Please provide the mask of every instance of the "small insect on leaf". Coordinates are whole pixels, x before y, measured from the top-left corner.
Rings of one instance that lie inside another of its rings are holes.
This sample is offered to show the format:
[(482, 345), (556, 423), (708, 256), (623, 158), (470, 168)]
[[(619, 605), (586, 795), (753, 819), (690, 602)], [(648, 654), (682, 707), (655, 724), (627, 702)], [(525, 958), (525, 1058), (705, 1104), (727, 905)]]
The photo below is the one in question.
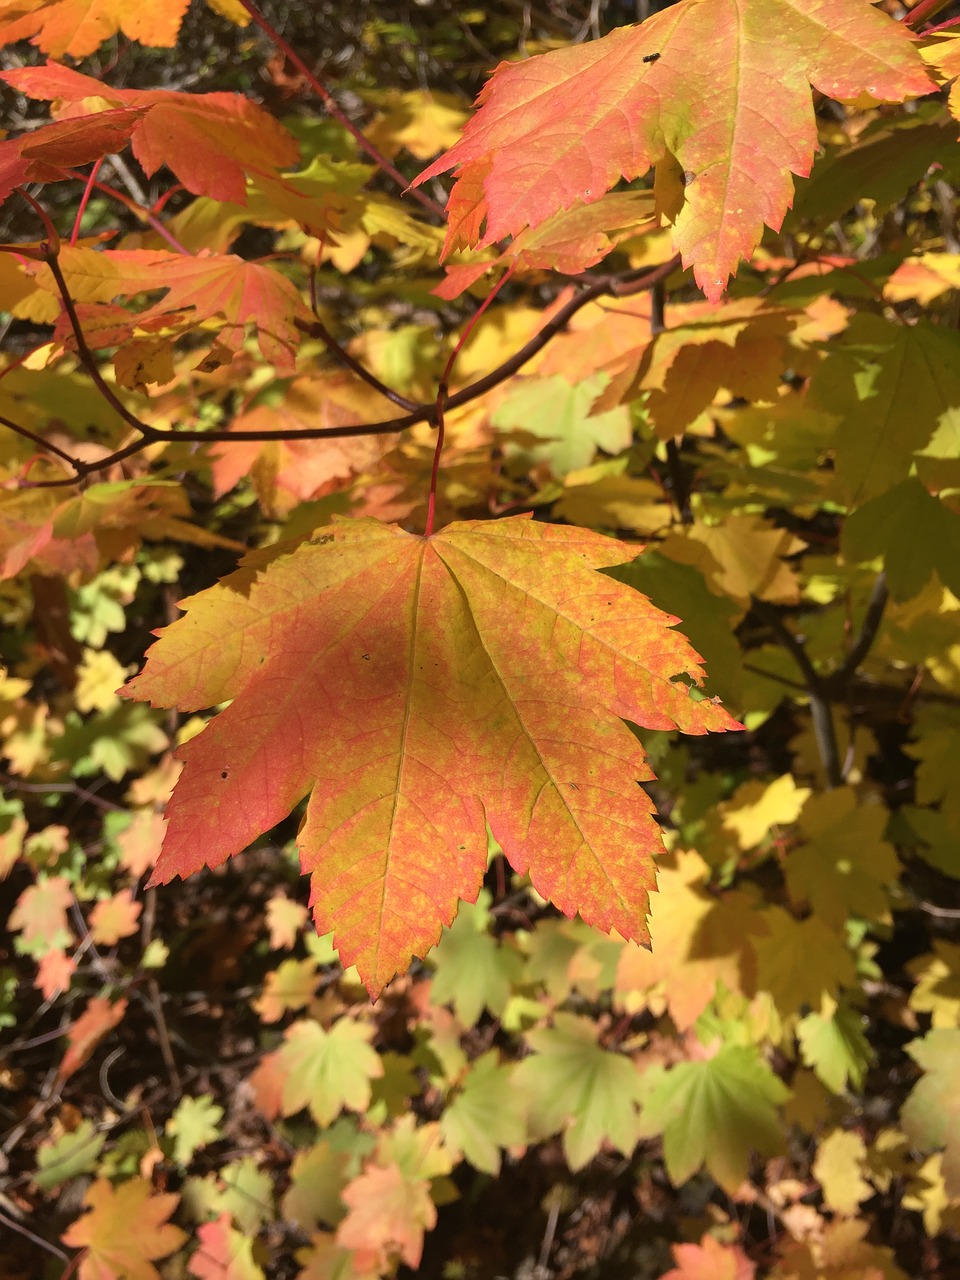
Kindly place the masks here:
[(653, 63), (659, 60), (661, 56), (660, 52), (655, 52), (642, 57), (642, 63)]

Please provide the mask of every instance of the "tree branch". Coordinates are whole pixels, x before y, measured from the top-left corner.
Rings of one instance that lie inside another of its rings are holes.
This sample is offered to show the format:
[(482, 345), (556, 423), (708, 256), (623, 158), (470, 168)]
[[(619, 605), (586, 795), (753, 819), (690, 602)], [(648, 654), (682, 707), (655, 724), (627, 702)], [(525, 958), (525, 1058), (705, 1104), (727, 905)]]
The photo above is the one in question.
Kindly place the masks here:
[[(61, 270), (54, 257), (44, 257), (51, 267), (77, 342), (78, 355), (106, 400), (142, 438), (91, 465), (70, 458), (77, 475), (62, 480), (31, 483), (23, 487), (59, 487), (71, 484), (133, 455), (152, 443), (164, 441), (209, 443), (213, 442), (328, 439), (395, 433), (420, 423), (436, 424), (436, 402), (420, 405), (404, 416), (383, 421), (336, 427), (277, 430), (210, 431), (155, 428), (142, 422), (126, 408), (100, 374), (92, 353), (83, 335), (74, 305)], [(604, 296), (627, 296), (665, 280), (679, 265), (679, 256), (654, 268), (634, 271), (617, 278), (605, 277), (595, 282), (569, 301), (522, 347), (488, 374), (450, 396), (445, 405), (447, 412), (472, 402), (512, 376), (547, 345), (582, 307)]]

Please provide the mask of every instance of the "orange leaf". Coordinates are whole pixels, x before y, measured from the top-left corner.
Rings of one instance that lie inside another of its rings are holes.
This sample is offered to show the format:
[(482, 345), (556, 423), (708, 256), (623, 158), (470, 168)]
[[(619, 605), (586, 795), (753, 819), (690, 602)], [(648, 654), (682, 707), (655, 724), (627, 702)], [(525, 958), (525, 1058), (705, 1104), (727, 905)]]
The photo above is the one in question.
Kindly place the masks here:
[(57, 57), (67, 54), (75, 58), (86, 57), (119, 31), (132, 40), (156, 47), (171, 47), (175, 44), (183, 15), (190, 0), (23, 0), (15, 1), (0, 20), (0, 42), (5, 44), (30, 37), (33, 43), (45, 52)]
[(46, 1000), (51, 1000), (61, 991), (65, 991), (69, 986), (76, 967), (76, 961), (61, 950), (52, 950), (45, 953), (39, 961), (35, 984)]
[(341, 1247), (355, 1251), (354, 1265), (360, 1270), (375, 1266), (385, 1271), (397, 1256), (410, 1267), (417, 1268), (421, 1260), (424, 1231), (432, 1228), (436, 1221), (436, 1209), (430, 1197), (428, 1179), (406, 1179), (397, 1165), (392, 1164), (385, 1168), (371, 1163), (365, 1171), (344, 1189), (341, 1197), (350, 1210), (337, 1230), (336, 1240)]
[[(150, 290), (167, 289), (166, 297), (145, 311), (124, 313), (105, 307), (115, 327), (109, 334), (90, 335), (87, 320), (95, 320), (96, 312), (81, 308), (81, 316), (89, 341), (112, 346), (133, 332), (165, 317), (181, 319), (176, 313), (186, 310), (192, 323), (223, 315), (227, 322), (218, 332), (219, 341), (232, 352), (242, 348), (247, 323), (257, 322), (259, 346), (265, 358), (280, 370), (292, 370), (300, 339), (294, 320), (307, 314), (295, 284), (272, 268), (231, 255), (202, 255), (195, 257), (162, 251), (135, 250), (99, 252), (91, 249), (63, 247), (59, 261), (71, 293), (77, 303), (107, 303), (118, 296), (131, 296)], [(38, 278), (43, 287), (56, 291), (56, 286), (46, 268), (41, 268)], [(56, 335), (65, 340), (72, 335), (66, 319), (62, 317)]]
[(224, 1211), (215, 1221), (198, 1226), (197, 1235), (200, 1244), (188, 1263), (188, 1272), (202, 1280), (263, 1280), (264, 1272), (252, 1259), (253, 1239), (231, 1226), (230, 1215)]
[(114, 1004), (102, 997), (91, 997), (82, 1015), (72, 1024), (67, 1033), (68, 1048), (60, 1065), (59, 1074), (64, 1080), (79, 1069), (87, 1060), (100, 1040), (121, 1021), (127, 1006), (127, 999), (121, 999)]
[(133, 890), (126, 888), (109, 898), (98, 901), (91, 911), (89, 923), (93, 939), (96, 943), (112, 947), (122, 938), (130, 936), (136, 932), (138, 919), (142, 909), (142, 904), (133, 900)]
[(88, 1252), (79, 1266), (79, 1280), (159, 1280), (159, 1275), (151, 1260), (165, 1257), (179, 1247), (186, 1238), (180, 1229), (166, 1221), (178, 1203), (179, 1197), (175, 1194), (153, 1195), (151, 1185), (142, 1179), (132, 1179), (122, 1182), (114, 1189), (110, 1182), (102, 1178), (94, 1182), (87, 1191), (83, 1201), (91, 1211), (73, 1223), (61, 1237), (64, 1243), (73, 1248), (86, 1248)]
[(61, 875), (43, 879), (23, 890), (9, 917), (8, 928), (12, 931), (22, 931), (21, 943), (24, 948), (35, 953), (61, 948), (70, 942), (73, 936), (67, 918), (67, 911), (73, 900), (73, 894), (68, 880)]
[(809, 83), (833, 97), (896, 101), (930, 92), (935, 88), (905, 30), (860, 0), (684, 0), (636, 27), (618, 30), (596, 42), (559, 49), (521, 62), (501, 64), (479, 96), (480, 109), (456, 145), (420, 175), (418, 184), (456, 167), (446, 252), (466, 244), (489, 245), (552, 217), (558, 210), (597, 200), (622, 177), (630, 182), (656, 164), (672, 164), (686, 179), (673, 232), (674, 244), (709, 299), (717, 301), (738, 262), (758, 245), (764, 223), (777, 230), (792, 199), (791, 174), (808, 174), (818, 142)]
[(694, 701), (677, 676), (701, 677), (698, 657), (667, 616), (632, 589), (592, 570), (632, 559), (638, 548), (582, 529), (552, 526), (521, 518), (452, 524), (429, 540), (371, 520), (344, 520), (258, 573), (259, 554), (213, 589), (185, 602), (188, 611), (151, 649), (145, 671), (124, 688), (126, 695), (188, 710), (234, 702), (178, 753), (186, 764), (167, 811), (169, 827), (153, 881), (159, 884), (223, 862), (280, 821), (304, 795), (313, 793), (299, 837), (303, 870), (313, 874), (312, 901), (318, 931), (334, 930), (343, 964), (356, 964), (371, 993), (435, 942), (462, 899), (475, 900), (486, 863), (486, 821), (516, 869), (566, 913), (642, 941), (660, 832), (638, 780), (652, 777), (639, 744), (620, 717), (646, 727), (699, 733), (739, 727), (713, 701)]
[(677, 1244), (671, 1246), (677, 1266), (663, 1275), (662, 1280), (753, 1280), (757, 1268), (739, 1247), (723, 1245), (710, 1235), (703, 1235), (700, 1244)]
[(100, 81), (52, 62), (44, 66), (19, 69), (4, 73), (2, 78), (26, 95), (43, 100), (56, 100), (57, 114), (89, 115), (91, 98), (117, 108), (137, 108), (138, 116), (129, 132), (134, 154), (149, 178), (166, 164), (189, 191), (221, 201), (246, 204), (246, 173), (275, 175), (277, 169), (297, 163), (299, 146), (282, 125), (251, 100), (232, 93), (197, 94), (165, 90), (124, 90), (111, 88)]

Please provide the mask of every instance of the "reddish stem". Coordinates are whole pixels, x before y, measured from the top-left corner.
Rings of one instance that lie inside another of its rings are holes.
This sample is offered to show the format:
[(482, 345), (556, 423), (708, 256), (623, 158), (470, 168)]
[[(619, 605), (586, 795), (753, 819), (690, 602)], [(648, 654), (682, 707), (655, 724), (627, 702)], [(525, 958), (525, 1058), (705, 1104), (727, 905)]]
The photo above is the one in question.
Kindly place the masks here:
[(512, 275), (516, 264), (512, 263), (467, 323), (450, 356), (443, 371), (438, 389), (435, 410), (437, 430), (437, 439), (431, 472), (425, 531), (425, 537), (429, 538), (433, 532), (440, 458), (445, 436), (445, 424), (444, 411), (449, 389), (449, 380), (456, 360), (479, 320)]
[[(17, 187), (16, 191), (32, 208), (43, 224), (47, 237), (46, 244), (41, 247), (40, 260), (46, 260), (48, 256), (55, 256), (60, 250), (60, 237), (54, 225), (41, 205), (22, 187)], [(26, 256), (35, 257), (39, 255), (31, 253), (29, 249), (22, 250)]]
[(946, 7), (950, 0), (921, 0), (903, 20), (904, 25), (915, 29), (932, 18), (939, 12)]
[(440, 205), (419, 189), (411, 189), (408, 180), (400, 172), (345, 114), (333, 96), (281, 34), (276, 30), (250, 0), (239, 0), (240, 4), (260, 28), (289, 61), (305, 78), (331, 115), (353, 136), (358, 145), (374, 162), (380, 170), (391, 178), (405, 194), (409, 189), (409, 194), (415, 199), (433, 216), (443, 221), (444, 212)]
[(69, 243), (71, 247), (75, 246), (79, 235), (82, 219), (94, 187), (96, 179), (103, 162), (103, 157), (94, 164), (94, 165), (87, 179), (84, 191), (80, 201)]

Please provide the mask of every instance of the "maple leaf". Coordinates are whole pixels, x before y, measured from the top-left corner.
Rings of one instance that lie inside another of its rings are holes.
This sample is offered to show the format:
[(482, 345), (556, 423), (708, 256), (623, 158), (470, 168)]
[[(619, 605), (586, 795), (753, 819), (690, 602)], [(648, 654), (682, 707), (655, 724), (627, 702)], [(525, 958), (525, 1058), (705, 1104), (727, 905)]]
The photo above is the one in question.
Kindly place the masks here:
[(760, 1058), (753, 1047), (725, 1045), (710, 1059), (679, 1063), (659, 1076), (644, 1101), (641, 1114), (641, 1136), (663, 1135), (664, 1157), (671, 1180), (678, 1185), (688, 1179), (703, 1164), (723, 1188), (733, 1195), (747, 1174), (751, 1147), (769, 1155), (782, 1148), (783, 1134), (775, 1108), (789, 1097), (789, 1091)]
[(223, 1109), (214, 1103), (211, 1094), (204, 1094), (198, 1097), (183, 1096), (165, 1127), (165, 1136), (173, 1138), (173, 1160), (180, 1165), (187, 1165), (200, 1147), (219, 1140), (220, 1135), (219, 1124), (223, 1116)]
[(578, 201), (595, 202), (622, 177), (629, 181), (666, 162), (687, 180), (673, 230), (673, 242), (709, 299), (716, 302), (739, 261), (757, 246), (764, 223), (778, 230), (792, 195), (791, 174), (808, 174), (818, 139), (809, 83), (830, 96), (895, 101), (931, 92), (933, 84), (904, 30), (857, 0), (687, 0), (631, 29), (615, 31), (604, 38), (499, 67), (480, 94), (480, 108), (455, 146), (419, 176), (417, 184), (456, 168), (446, 252), (465, 244), (489, 245), (541, 222)]
[(690, 1028), (712, 999), (720, 983), (730, 991), (753, 995), (757, 979), (753, 938), (766, 930), (747, 896), (735, 890), (717, 898), (707, 890), (708, 867), (695, 851), (679, 850), (661, 862), (659, 892), (652, 901), (650, 916), (651, 951), (631, 945), (621, 952), (615, 986), (620, 993), (635, 989), (644, 990), (663, 982), (670, 1014), (679, 1030)]
[(229, 1213), (223, 1213), (213, 1222), (205, 1223), (197, 1229), (198, 1247), (190, 1259), (187, 1268), (190, 1274), (202, 1280), (264, 1280), (264, 1271), (253, 1259), (253, 1239), (231, 1225)]
[[(887, 491), (905, 479), (918, 449), (935, 456), (955, 456), (960, 424), (960, 337), (956, 332), (923, 320), (910, 325), (887, 322), (879, 316), (860, 313), (832, 344), (828, 355), (812, 376), (808, 396), (810, 404), (832, 414), (837, 419), (836, 452), (837, 486), (842, 497), (852, 505), (887, 496)], [(893, 505), (911, 505), (905, 491)], [(892, 519), (903, 519), (899, 512), (890, 512)]]
[[(75, 302), (110, 302), (115, 298), (163, 288), (167, 296), (138, 314), (123, 312), (109, 345), (147, 323), (166, 318), (177, 320), (182, 309), (190, 313), (190, 324), (220, 315), (228, 322), (218, 329), (218, 340), (231, 352), (242, 348), (247, 322), (256, 322), (260, 348), (265, 358), (281, 370), (292, 371), (300, 339), (294, 320), (307, 314), (295, 284), (268, 266), (246, 261), (232, 255), (202, 255), (195, 257), (155, 250), (103, 251), (65, 247), (60, 252), (60, 265)], [(38, 278), (43, 287), (57, 293), (56, 283), (44, 267)], [(61, 341), (72, 342), (72, 331), (63, 317), (58, 330)], [(83, 319), (92, 317), (93, 310), (81, 310)]]
[(23, 137), (0, 142), (0, 203), (16, 188), (27, 182), (49, 182), (71, 178), (73, 169), (112, 152), (122, 150), (145, 113), (142, 108), (122, 108), (101, 113), (95, 116), (69, 120), (41, 126)]
[(493, 1049), (472, 1063), (460, 1090), (445, 1109), (440, 1124), (447, 1149), (455, 1153), (461, 1152), (474, 1167), (495, 1177), (499, 1174), (501, 1163), (500, 1148), (519, 1147), (525, 1145), (527, 1137), (524, 1099), (520, 1090), (516, 1088), (511, 1068), (500, 1064), (498, 1053)]
[(20, 930), (19, 950), (27, 954), (40, 955), (49, 950), (62, 949), (74, 939), (67, 918), (67, 912), (73, 901), (73, 893), (69, 881), (63, 876), (44, 877), (24, 889), (9, 917), (7, 928), (12, 931)]
[(677, 1266), (662, 1275), (661, 1280), (753, 1280), (757, 1268), (739, 1247), (725, 1245), (706, 1233), (698, 1244), (684, 1243), (671, 1245)]
[(432, 1228), (436, 1221), (436, 1209), (430, 1197), (428, 1179), (405, 1176), (396, 1163), (385, 1166), (370, 1162), (362, 1174), (347, 1185), (341, 1195), (349, 1211), (337, 1229), (336, 1241), (341, 1247), (355, 1250), (358, 1268), (376, 1264), (385, 1271), (397, 1256), (410, 1267), (416, 1268), (421, 1261), (424, 1231)]
[(835, 1129), (821, 1139), (812, 1170), (814, 1177), (820, 1182), (824, 1195), (824, 1202), (827, 1207), (846, 1216), (855, 1214), (860, 1203), (874, 1194), (874, 1189), (862, 1176), (866, 1158), (866, 1149), (863, 1139), (855, 1132)]
[(119, 31), (132, 40), (156, 47), (173, 47), (189, 0), (78, 0), (12, 0), (0, 20), (0, 41), (6, 43), (30, 37), (33, 44), (56, 57), (67, 54), (75, 58), (86, 57)]
[(284, 1220), (296, 1223), (303, 1231), (311, 1231), (321, 1222), (335, 1227), (346, 1213), (341, 1197), (343, 1189), (349, 1180), (348, 1173), (351, 1157), (348, 1153), (334, 1149), (327, 1140), (321, 1139), (318, 1143), (296, 1154), (290, 1167), (290, 1186), (283, 1198), (282, 1205)]
[(856, 982), (856, 966), (853, 958), (836, 933), (816, 915), (798, 921), (778, 906), (770, 905), (761, 917), (768, 926), (768, 935), (755, 941), (758, 967), (757, 987), (772, 994), (778, 1012), (783, 1016), (800, 1011), (805, 1005), (819, 1010), (823, 995), (834, 997), (841, 986), (854, 986)]
[(308, 1107), (318, 1125), (328, 1126), (345, 1106), (362, 1113), (369, 1106), (371, 1094), (370, 1081), (383, 1075), (383, 1066), (379, 1056), (369, 1045), (373, 1029), (348, 1018), (342, 1018), (327, 1032), (315, 1021), (300, 1021), (287, 1028), (284, 1046), (263, 1059), (254, 1077), (275, 1075), (279, 1076), (278, 1109), (286, 1116)]
[(253, 562), (186, 604), (188, 612), (151, 649), (144, 672), (125, 687), (126, 695), (193, 710), (233, 697), (233, 704), (179, 752), (186, 765), (167, 810), (168, 832), (154, 878), (157, 884), (224, 861), (278, 821), (313, 787), (299, 841), (303, 870), (313, 874), (312, 899), (318, 932), (334, 931), (344, 965), (355, 964), (372, 993), (436, 941), (442, 924), (452, 922), (458, 899), (475, 900), (487, 855), (485, 818), (513, 866), (566, 913), (645, 941), (647, 900), (660, 834), (637, 780), (650, 777), (641, 747), (619, 717), (653, 728), (701, 732), (738, 727), (728, 714), (710, 701), (695, 702), (676, 676), (701, 677), (697, 656), (665, 615), (632, 590), (591, 570), (631, 559), (637, 548), (594, 533), (514, 519), (453, 524), (428, 540), (370, 520), (345, 521), (257, 573)]
[(435, 1003), (451, 1002), (457, 1015), (464, 1027), (475, 1025), (485, 1007), (496, 1017), (501, 1016), (511, 995), (513, 985), (521, 980), (522, 964), (519, 955), (505, 943), (489, 934), (489, 895), (482, 891), (477, 905), (463, 904), (453, 924), (443, 933), (432, 958), (437, 968), (431, 988), (431, 1000)]
[(273, 895), (266, 904), (266, 917), (271, 949), (293, 949), (301, 931), (306, 923), (308, 916), (307, 908), (278, 892)]
[(133, 901), (133, 889), (128, 888), (118, 891), (115, 895), (97, 902), (90, 914), (90, 924), (91, 936), (96, 943), (112, 947), (122, 938), (130, 936), (136, 932), (138, 919), (142, 910), (142, 903)]
[(942, 1169), (947, 1193), (953, 1198), (960, 1197), (960, 1106), (957, 1085), (957, 1065), (960, 1060), (960, 1030), (953, 1028), (937, 1028), (907, 1045), (907, 1051), (925, 1073), (912, 1090), (901, 1111), (901, 1122), (906, 1133), (921, 1148), (945, 1146)]
[(580, 1170), (600, 1149), (605, 1139), (626, 1155), (634, 1148), (637, 1136), (637, 1101), (639, 1094), (639, 1076), (633, 1063), (622, 1054), (604, 1049), (597, 1043), (598, 1029), (589, 1019), (558, 1012), (553, 1027), (531, 1031), (527, 1038), (534, 1052), (514, 1069), (514, 1082), (528, 1096), (531, 1136), (544, 1137), (562, 1130), (564, 1152), (572, 1170)]
[(227, 203), (246, 204), (246, 173), (275, 175), (278, 168), (296, 163), (299, 153), (298, 144), (280, 123), (252, 101), (240, 95), (228, 93), (195, 94), (165, 90), (115, 90), (100, 81), (50, 61), (46, 66), (21, 68), (1, 74), (3, 79), (28, 97), (56, 101), (59, 113), (88, 115), (90, 98), (107, 104), (111, 109), (133, 109), (138, 115), (130, 131), (131, 148), (148, 178), (152, 176), (166, 164), (189, 191)]
[(867, 1068), (874, 1055), (863, 1029), (863, 1019), (858, 1010), (845, 1003), (839, 1003), (830, 996), (823, 996), (819, 1012), (809, 1014), (798, 1023), (797, 1033), (804, 1062), (813, 1068), (818, 1078), (834, 1093), (841, 1093), (849, 1080), (853, 1087), (859, 1089), (863, 1082)]
[(36, 1152), (37, 1168), (33, 1176), (34, 1183), (47, 1192), (83, 1174), (94, 1170), (106, 1139), (106, 1134), (97, 1132), (93, 1122), (83, 1119), (73, 1131), (66, 1130), (57, 1140), (42, 1141)]
[(103, 997), (90, 997), (83, 1013), (73, 1022), (67, 1032), (68, 1047), (59, 1067), (59, 1075), (65, 1080), (84, 1065), (99, 1042), (123, 1019), (127, 1006), (127, 1000), (122, 998), (114, 1003)]
[(159, 1280), (159, 1274), (151, 1261), (169, 1255), (185, 1241), (186, 1237), (179, 1228), (167, 1222), (180, 1198), (175, 1194), (153, 1194), (149, 1182), (135, 1178), (120, 1183), (115, 1190), (107, 1179), (100, 1178), (89, 1187), (83, 1201), (90, 1211), (71, 1225), (60, 1239), (71, 1247), (88, 1249), (78, 1271), (80, 1280)]

